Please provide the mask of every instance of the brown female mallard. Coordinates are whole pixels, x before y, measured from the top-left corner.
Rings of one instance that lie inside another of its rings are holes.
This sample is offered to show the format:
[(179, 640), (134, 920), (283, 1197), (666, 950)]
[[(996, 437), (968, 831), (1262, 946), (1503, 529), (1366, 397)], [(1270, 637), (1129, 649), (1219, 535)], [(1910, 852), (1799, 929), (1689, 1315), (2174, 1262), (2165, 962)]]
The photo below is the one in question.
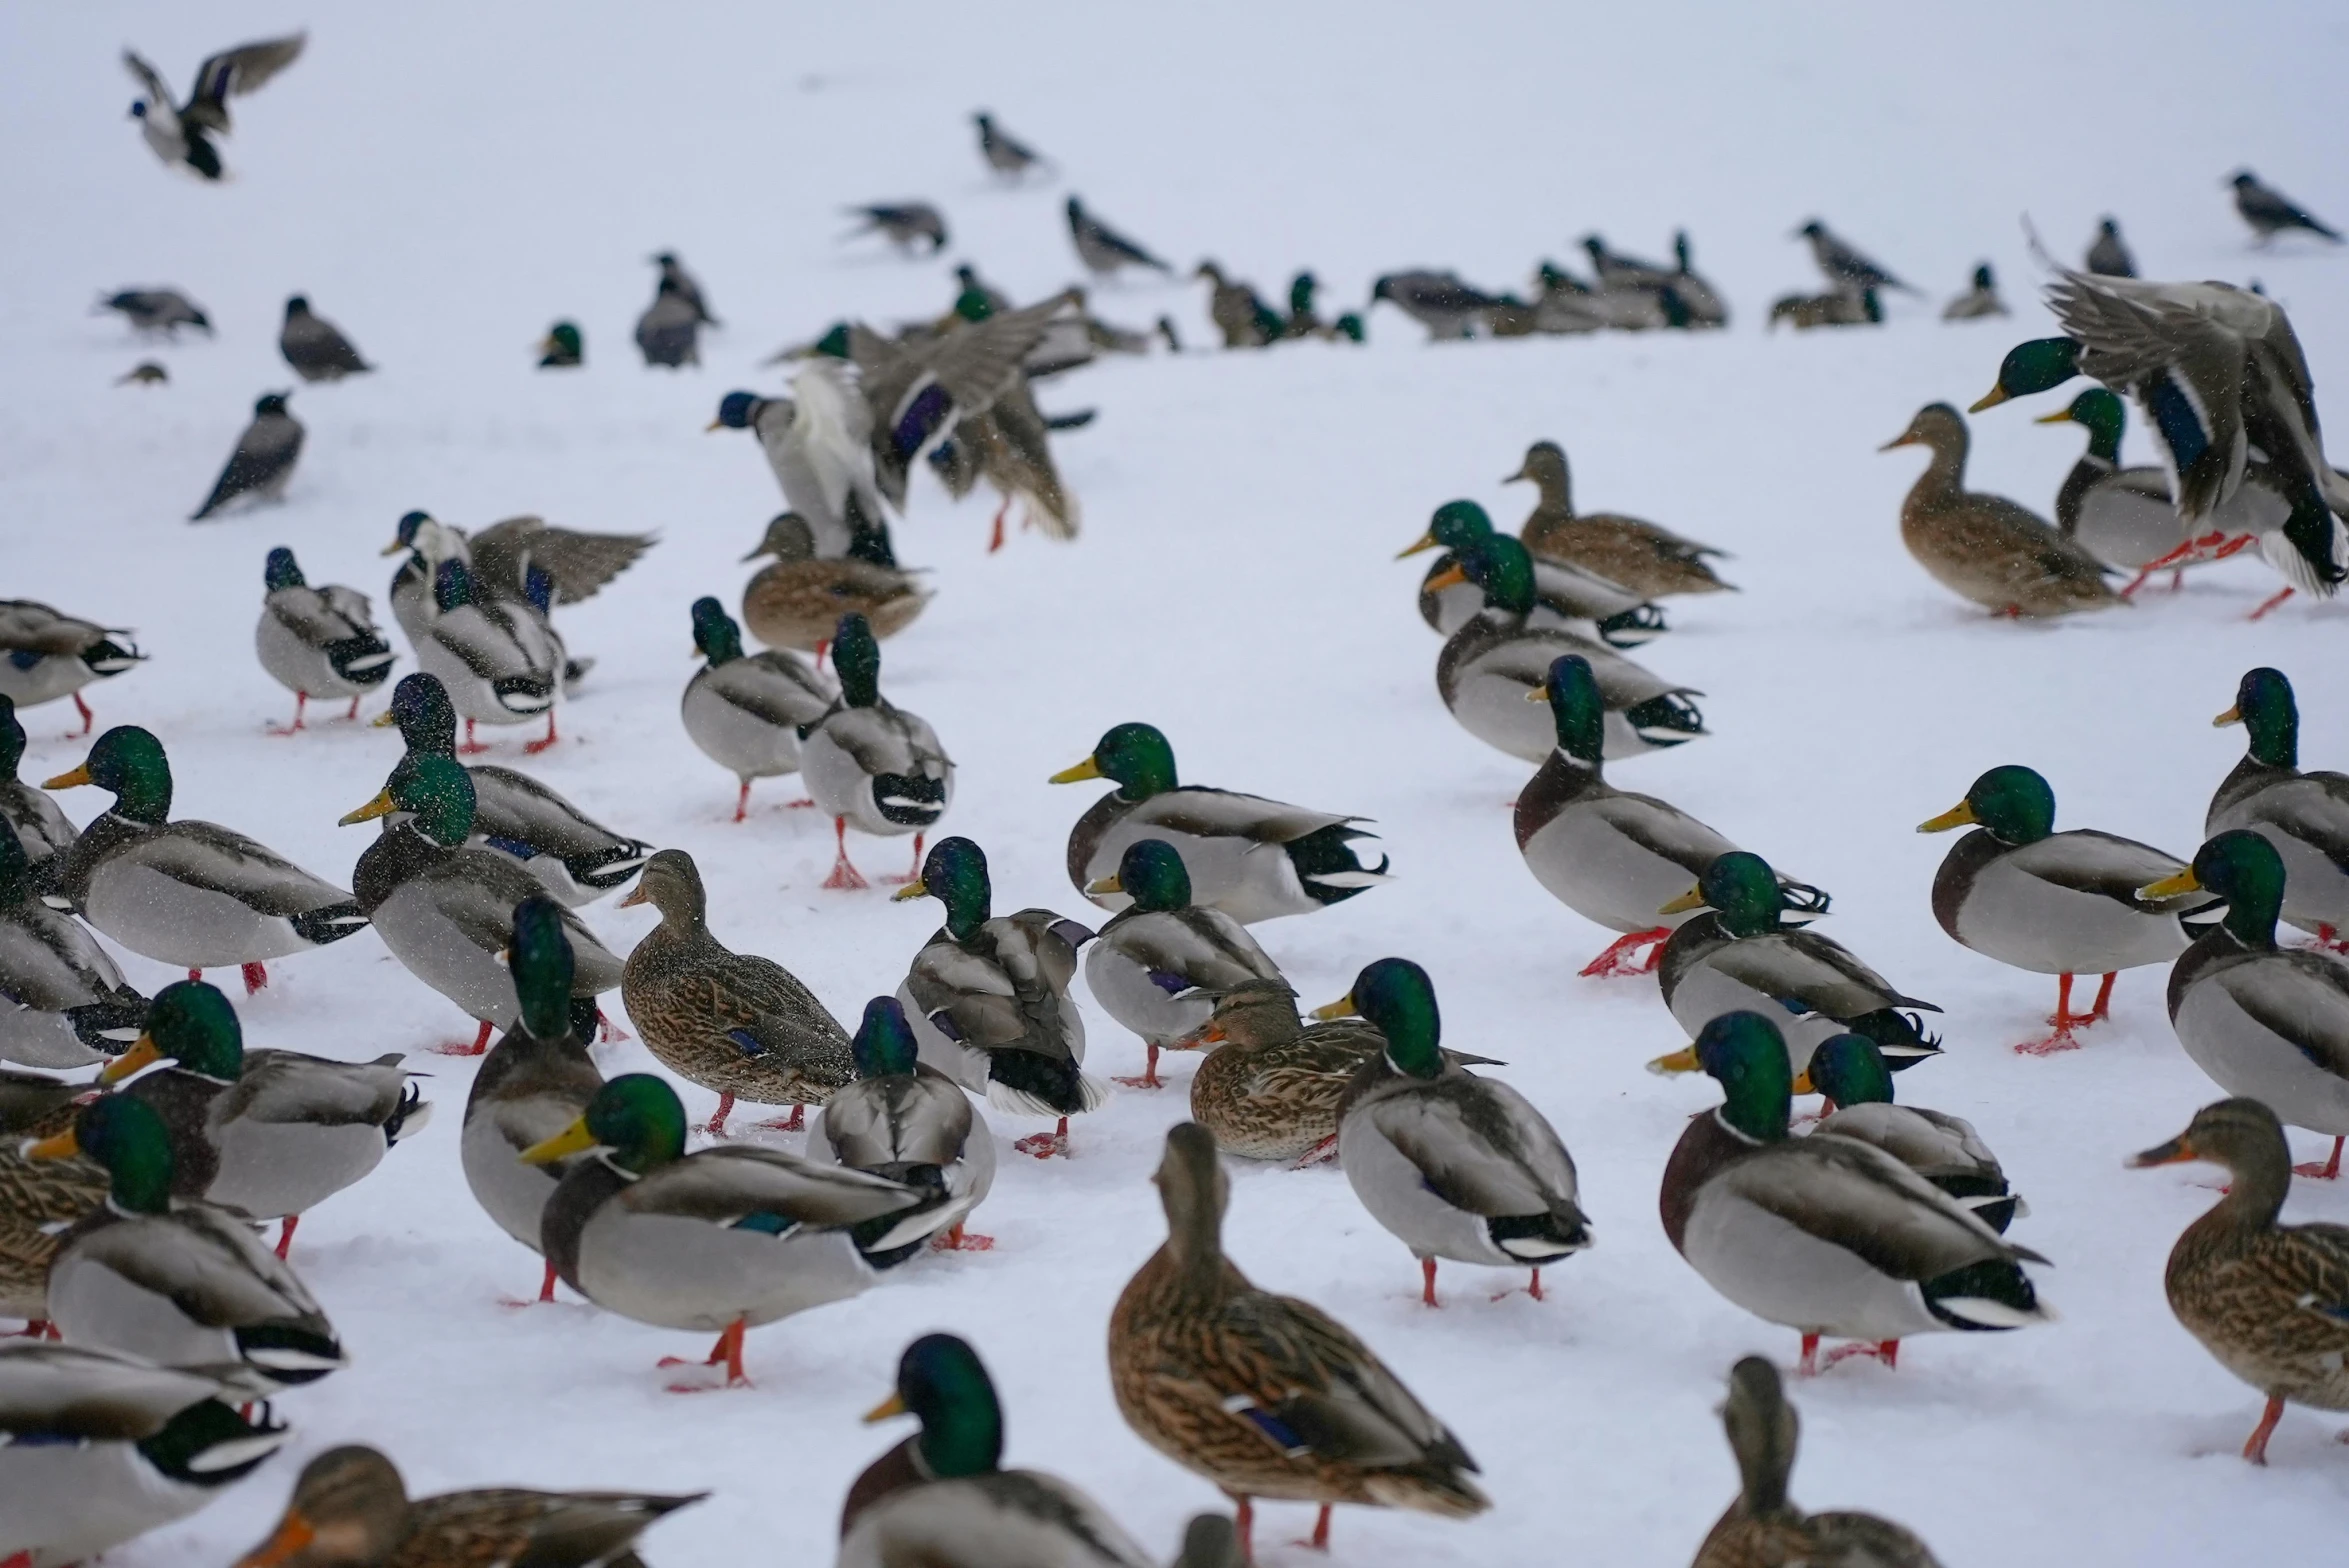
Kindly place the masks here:
[(1540, 498), (1518, 535), (1530, 552), (1573, 564), (1617, 584), (1644, 599), (1734, 590), (1717, 576), (1704, 557), (1726, 554), (1646, 521), (1616, 513), (1577, 514), (1572, 504), (1570, 470), (1563, 450), (1556, 442), (1540, 441), (1529, 447), (1519, 470), (1503, 482), (1530, 481), (1538, 487)]
[(86, 1158), (34, 1161), (24, 1158), (21, 1147), (28, 1141), (48, 1138), (71, 1128), (84, 1087), (40, 1074), (0, 1070), (0, 1316), (22, 1318), (36, 1337), (46, 1330), (46, 1284), (49, 1265), (58, 1248), (62, 1229), (104, 1204), (109, 1185), (106, 1171)]
[(1212, 1048), (1191, 1082), (1191, 1117), (1210, 1131), (1223, 1151), (1253, 1159), (1302, 1161), (1334, 1149), (1337, 1135), (1337, 1110), (1355, 1073), (1384, 1049), (1384, 1037), (1368, 1022), (1354, 1016), (1306, 1026), (1298, 1016), (1295, 993), (1284, 980), (1264, 979), (1237, 986), (1217, 998), (1213, 1014), (1198, 1038)]
[(743, 558), (747, 561), (772, 556), (773, 563), (761, 569), (743, 590), (742, 617), (754, 637), (766, 645), (815, 652), (829, 643), (843, 613), (863, 613), (876, 638), (889, 638), (919, 616), (933, 594), (902, 569), (853, 557), (818, 559), (812, 528), (798, 513), (787, 511), (772, 518), (758, 547)]

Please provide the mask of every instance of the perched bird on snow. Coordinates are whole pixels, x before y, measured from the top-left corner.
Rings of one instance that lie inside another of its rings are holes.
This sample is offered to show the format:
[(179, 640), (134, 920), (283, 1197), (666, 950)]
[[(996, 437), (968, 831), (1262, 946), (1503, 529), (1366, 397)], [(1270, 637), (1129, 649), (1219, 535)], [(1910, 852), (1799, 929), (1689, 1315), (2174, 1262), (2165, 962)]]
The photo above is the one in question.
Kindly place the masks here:
[(78, 692), (97, 679), (127, 672), (144, 659), (125, 628), (113, 628), (57, 611), (47, 604), (30, 600), (0, 600), (0, 693), (18, 707), (30, 707), (71, 695), (84, 722), (81, 734), (90, 733), (92, 713)]
[(972, 115), (979, 137), (979, 151), (994, 172), (1014, 180), (1021, 179), (1030, 168), (1047, 164), (1042, 156), (998, 126), (988, 112), (980, 111)]
[(369, 597), (344, 585), (309, 586), (291, 550), (281, 546), (269, 550), (265, 565), (265, 599), (256, 632), (256, 652), (264, 670), (298, 697), (293, 724), (275, 733), (291, 734), (304, 728), (304, 711), (309, 696), (350, 699), (349, 719), (356, 719), (361, 697), (385, 684), (397, 656), (373, 623)]
[(640, 317), (635, 329), (635, 340), (648, 367), (679, 368), (688, 364), (699, 366), (698, 333), (702, 318), (694, 301), (676, 289), (665, 273), (657, 288), (655, 299)]
[(290, 392), (265, 394), (254, 405), (254, 417), (242, 434), (205, 502), (189, 521), (202, 521), (238, 497), (251, 494), (278, 501), (300, 456), (305, 428), (286, 411)]
[(219, 181), (224, 169), (208, 135), (231, 130), (227, 98), (253, 92), (298, 58), (306, 42), (306, 33), (286, 37), (246, 44), (207, 57), (198, 67), (188, 101), (176, 106), (161, 76), (140, 56), (126, 48), (122, 61), (148, 95), (131, 106), (130, 115), (142, 121), (141, 135), (166, 166), (186, 166), (207, 180)]
[(1841, 290), (1894, 289), (1911, 293), (1919, 292), (1830, 231), (1821, 220), (1812, 219), (1795, 231), (1795, 236), (1808, 239), (1816, 263), (1831, 285)]
[(1971, 286), (1967, 292), (1951, 299), (1942, 312), (1943, 321), (1967, 320), (1993, 316), (2002, 317), (2010, 314), (1997, 293), (1992, 269), (1988, 263), (1982, 263), (1974, 271)]
[(943, 217), (936, 207), (924, 202), (910, 201), (901, 203), (879, 203), (845, 208), (849, 216), (864, 218), (865, 222), (847, 237), (852, 238), (875, 232), (883, 233), (897, 248), (911, 252), (917, 244), (926, 242), (928, 255), (944, 249), (948, 241), (948, 231)]
[(1193, 276), (1211, 283), (1210, 317), (1222, 335), (1225, 349), (1260, 348), (1284, 335), (1285, 321), (1267, 306), (1249, 283), (1228, 279), (1214, 261), (1201, 261)]
[(314, 314), (305, 295), (288, 297), (279, 346), (284, 359), (307, 382), (340, 380), (347, 375), (366, 373), (375, 369), (361, 358), (354, 345), (330, 322)]
[(722, 325), (708, 309), (704, 292), (695, 277), (684, 267), (675, 253), (664, 251), (651, 258), (661, 270), (660, 285), (681, 297), (694, 311), (696, 319), (700, 324), (715, 327)]
[(1772, 331), (1781, 320), (1788, 321), (1797, 331), (1817, 328), (1882, 324), (1883, 316), (1876, 292), (1873, 288), (1859, 291), (1836, 289), (1821, 295), (1786, 295), (1774, 302), (1769, 317), (1769, 326)]
[(1168, 265), (1090, 214), (1073, 194), (1066, 202), (1066, 214), (1074, 245), (1084, 266), (1096, 274), (1109, 276), (1128, 266), (1137, 265), (1163, 272), (1170, 271)]
[(584, 361), (583, 340), (580, 328), (570, 320), (560, 320), (552, 326), (539, 346), (541, 356), (537, 368), (578, 368)]
[(1465, 283), (1452, 273), (1419, 270), (1381, 276), (1374, 284), (1372, 301), (1388, 300), (1427, 328), (1431, 340), (1467, 338), (1473, 325), (1501, 302)]
[(214, 330), (203, 310), (178, 290), (167, 288), (121, 290), (99, 301), (95, 309), (117, 311), (140, 333), (161, 333), (173, 337), (182, 324), (200, 328), (209, 336)]
[(117, 386), (131, 384), (148, 385), (167, 384), (169, 380), (168, 372), (160, 363), (153, 361), (143, 361), (121, 377), (116, 378), (113, 384)]
[(2122, 239), (2116, 218), (2106, 216), (2100, 220), (2097, 236), (2085, 255), (2085, 267), (2088, 272), (2101, 275), (2131, 278), (2139, 276), (2133, 256)]
[(2266, 244), (2279, 233), (2295, 229), (2304, 230), (2338, 243), (2341, 235), (2311, 215), (2277, 190), (2264, 184), (2247, 168), (2231, 176), (2235, 206), (2245, 222), (2253, 228), (2259, 243)]

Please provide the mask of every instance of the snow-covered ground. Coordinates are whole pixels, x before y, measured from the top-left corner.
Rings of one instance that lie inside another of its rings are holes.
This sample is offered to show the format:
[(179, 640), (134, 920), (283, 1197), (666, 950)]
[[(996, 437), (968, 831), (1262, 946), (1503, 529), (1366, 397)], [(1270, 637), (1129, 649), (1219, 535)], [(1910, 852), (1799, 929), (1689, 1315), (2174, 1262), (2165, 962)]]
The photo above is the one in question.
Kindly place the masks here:
[[(2043, 332), (2019, 218), (2069, 257), (2110, 210), (2153, 276), (2258, 278), (2293, 311), (2327, 411), (2349, 420), (2349, 257), (2326, 247), (2251, 252), (2219, 180), (2245, 162), (2326, 216), (2349, 216), (2337, 101), (2349, 16), (2321, 5), (1982, 4), (1904, 16), (1875, 7), (1197, 6), (1158, 14), (1001, 0), (988, 6), (12, 6), (0, 13), (0, 589), (136, 629), (153, 662), (90, 693), (104, 723), (145, 723), (170, 747), (181, 813), (243, 827), (325, 875), (344, 877), (370, 830), (335, 828), (397, 759), (391, 732), (326, 725), (293, 742), (262, 735), (288, 704), (250, 652), (266, 548), (289, 543), (312, 576), (381, 594), (393, 522), (413, 506), (468, 527), (527, 510), (579, 528), (658, 528), (662, 545), (563, 627), (600, 666), (536, 773), (610, 823), (700, 858), (721, 937), (789, 964), (845, 1019), (897, 983), (937, 910), (821, 891), (830, 828), (768, 783), (748, 824), (677, 721), (695, 595), (735, 599), (776, 492), (751, 441), (701, 433), (725, 390), (779, 386), (757, 360), (847, 314), (896, 321), (944, 308), (957, 258), (1028, 299), (1076, 275), (1058, 207), (1069, 190), (1183, 267), (1209, 256), (1272, 293), (1307, 264), (1348, 304), (1384, 269), (1439, 264), (1501, 288), (1590, 229), (1650, 256), (1683, 224), (1738, 315), (1729, 333), (1440, 346), (1382, 307), (1369, 345), (1123, 360), (1047, 388), (1047, 406), (1102, 410), (1058, 449), (1087, 514), (1083, 539), (983, 554), (989, 500), (955, 508), (924, 479), (897, 542), (941, 590), (923, 621), (885, 647), (884, 689), (935, 724), (961, 768), (950, 826), (987, 847), (1000, 902), (1085, 911), (1061, 873), (1064, 832), (1098, 788), (1044, 785), (1114, 721), (1147, 718), (1171, 735), (1186, 777), (1374, 817), (1399, 880), (1326, 914), (1258, 929), (1311, 1003), (1390, 952), (1432, 972), (1455, 1045), (1497, 1056), (1575, 1150), (1600, 1242), (1534, 1304), (1504, 1275), (1447, 1266), (1444, 1311), (1418, 1306), (1416, 1269), (1331, 1170), (1236, 1172), (1230, 1251), (1261, 1284), (1311, 1298), (1359, 1329), (1476, 1453), (1497, 1506), (1471, 1524), (1346, 1509), (1335, 1553), (1351, 1563), (1684, 1562), (1736, 1484), (1713, 1410), (1733, 1359), (1795, 1344), (1716, 1297), (1669, 1248), (1654, 1214), (1664, 1156), (1713, 1086), (1641, 1071), (1684, 1040), (1646, 984), (1575, 978), (1606, 936), (1553, 904), (1518, 862), (1504, 806), (1530, 771), (1461, 732), (1440, 705), (1401, 547), (1442, 500), (1472, 495), (1512, 525), (1531, 497), (1495, 484), (1537, 437), (1566, 444), (1584, 505), (1635, 512), (1730, 549), (1741, 594), (1681, 603), (1643, 662), (1701, 688), (1711, 739), (1615, 768), (1836, 894), (1832, 933), (1945, 1014), (1947, 1057), (1902, 1078), (1903, 1096), (1974, 1119), (2034, 1206), (2015, 1234), (2060, 1265), (2039, 1277), (2062, 1322), (2015, 1335), (1938, 1336), (1803, 1385), (1798, 1499), (1901, 1518), (1953, 1565), (2284, 1560), (2338, 1541), (2349, 1467), (2326, 1419), (2295, 1409), (2260, 1472), (2233, 1457), (2258, 1407), (2170, 1318), (2161, 1263), (2213, 1176), (2121, 1169), (2216, 1094), (2174, 1043), (2155, 970), (2124, 976), (2113, 1021), (2071, 1056), (2017, 1058), (2053, 987), (1961, 951), (1932, 922), (1926, 888), (1947, 842), (1911, 832), (1992, 763), (2028, 761), (2054, 782), (2062, 824), (2102, 826), (2187, 854), (2243, 732), (2210, 730), (2244, 668), (2272, 662), (2298, 681), (2311, 766), (2349, 757), (2338, 605), (2243, 619), (2272, 583), (2255, 563), (2210, 570), (2181, 596), (2053, 627), (1991, 623), (1943, 595), (1901, 551), (1894, 518), (1920, 455), (1874, 453), (1928, 400), (1971, 401), (2012, 341)], [(1011, 1158), (978, 1222), (997, 1250), (916, 1262), (861, 1299), (754, 1333), (751, 1391), (672, 1396), (652, 1362), (703, 1345), (573, 1304), (514, 1311), (539, 1266), (475, 1209), (455, 1159), (469, 1063), (421, 1054), (441, 1119), (305, 1223), (294, 1255), (353, 1350), (353, 1368), (279, 1403), (298, 1431), (287, 1454), (201, 1516), (112, 1555), (121, 1568), (220, 1562), (259, 1539), (308, 1453), (354, 1439), (387, 1449), (418, 1492), (486, 1483), (713, 1490), (649, 1541), (663, 1567), (823, 1560), (845, 1484), (895, 1434), (858, 1427), (911, 1335), (947, 1326), (978, 1344), (1006, 1398), (1012, 1460), (1074, 1478), (1159, 1551), (1214, 1493), (1133, 1438), (1112, 1407), (1101, 1353), (1108, 1305), (1163, 1229), (1147, 1174), (1185, 1094), (1122, 1092), (1048, 1166)], [(358, 1058), (446, 1041), (470, 1025), (365, 936), (285, 963), (244, 1013), (248, 1040)], [(167, 176), (139, 141), (116, 51), (132, 42), (179, 85), (207, 50), (307, 24), (308, 55), (238, 110), (223, 188)], [(274, 347), (282, 297), (303, 290), (382, 370), (293, 398), (310, 443), (285, 505), (186, 526), (259, 392), (292, 382)], [(1817, 283), (1791, 227), (1816, 212), (1926, 291), (1877, 332), (1765, 336), (1768, 300)], [(697, 372), (646, 372), (626, 339), (662, 247), (680, 250), (724, 320)], [(2080, 442), (2022, 408), (1975, 420), (1974, 483), (2046, 509)], [(838, 241), (841, 203), (913, 195), (943, 206), (956, 242), (937, 263)], [(96, 291), (175, 283), (209, 308), (220, 335), (154, 351), (87, 309)], [(983, 105), (1059, 161), (1056, 179), (1006, 191), (983, 178), (964, 115)], [(1100, 313), (1140, 327), (1167, 311), (1204, 344), (1203, 285), (1151, 281), (1097, 291)], [(1945, 328), (1934, 314), (1980, 258), (1997, 264), (2015, 319)], [(588, 369), (540, 375), (530, 345), (560, 315), (586, 326)], [(55, 706), (27, 713), (33, 779), (81, 759)], [(1092, 1066), (1132, 1073), (1140, 1047), (1095, 1012)], [(1269, 1508), (1266, 1556), (1299, 1565), (1303, 1508)], [(2349, 1219), (2349, 1193), (2300, 1182), (2289, 1214)], [(649, 922), (603, 905), (587, 918), (617, 948)], [(171, 367), (166, 389), (108, 384), (151, 352)], [(906, 844), (862, 842), (866, 870), (897, 871)]]

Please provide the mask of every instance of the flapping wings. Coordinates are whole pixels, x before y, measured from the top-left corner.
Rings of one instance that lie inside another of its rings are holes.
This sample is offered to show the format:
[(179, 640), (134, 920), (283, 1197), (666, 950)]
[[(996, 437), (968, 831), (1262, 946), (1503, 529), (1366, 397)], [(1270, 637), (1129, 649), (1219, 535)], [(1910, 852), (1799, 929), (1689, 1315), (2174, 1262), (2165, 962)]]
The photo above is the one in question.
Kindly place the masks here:
[[(225, 99), (255, 91), (298, 58), (306, 43), (306, 32), (285, 37), (246, 44), (208, 56), (198, 68), (189, 100), (181, 115), (185, 123), (226, 133), (231, 127)], [(135, 56), (126, 56), (126, 63), (137, 60)]]
[(469, 542), (475, 579), (488, 592), (504, 599), (523, 600), (526, 569), (533, 564), (547, 573), (555, 583), (557, 604), (577, 603), (591, 597), (632, 564), (657, 541), (655, 535), (590, 533), (554, 527), (534, 515), (504, 520), (471, 536)]

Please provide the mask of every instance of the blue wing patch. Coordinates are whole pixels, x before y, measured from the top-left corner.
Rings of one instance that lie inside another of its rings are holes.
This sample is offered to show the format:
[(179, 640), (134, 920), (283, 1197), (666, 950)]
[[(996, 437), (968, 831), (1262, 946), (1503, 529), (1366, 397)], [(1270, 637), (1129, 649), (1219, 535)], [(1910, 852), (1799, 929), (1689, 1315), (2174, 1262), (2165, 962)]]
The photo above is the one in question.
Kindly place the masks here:
[(756, 1038), (748, 1029), (738, 1028), (728, 1031), (727, 1038), (734, 1042), (747, 1056), (758, 1057), (767, 1054), (767, 1047)]
[(1243, 1416), (1290, 1458), (1304, 1457), (1312, 1450), (1294, 1430), (1256, 1403), (1248, 1395), (1236, 1394), (1226, 1398), (1222, 1403), (1227, 1412)]

